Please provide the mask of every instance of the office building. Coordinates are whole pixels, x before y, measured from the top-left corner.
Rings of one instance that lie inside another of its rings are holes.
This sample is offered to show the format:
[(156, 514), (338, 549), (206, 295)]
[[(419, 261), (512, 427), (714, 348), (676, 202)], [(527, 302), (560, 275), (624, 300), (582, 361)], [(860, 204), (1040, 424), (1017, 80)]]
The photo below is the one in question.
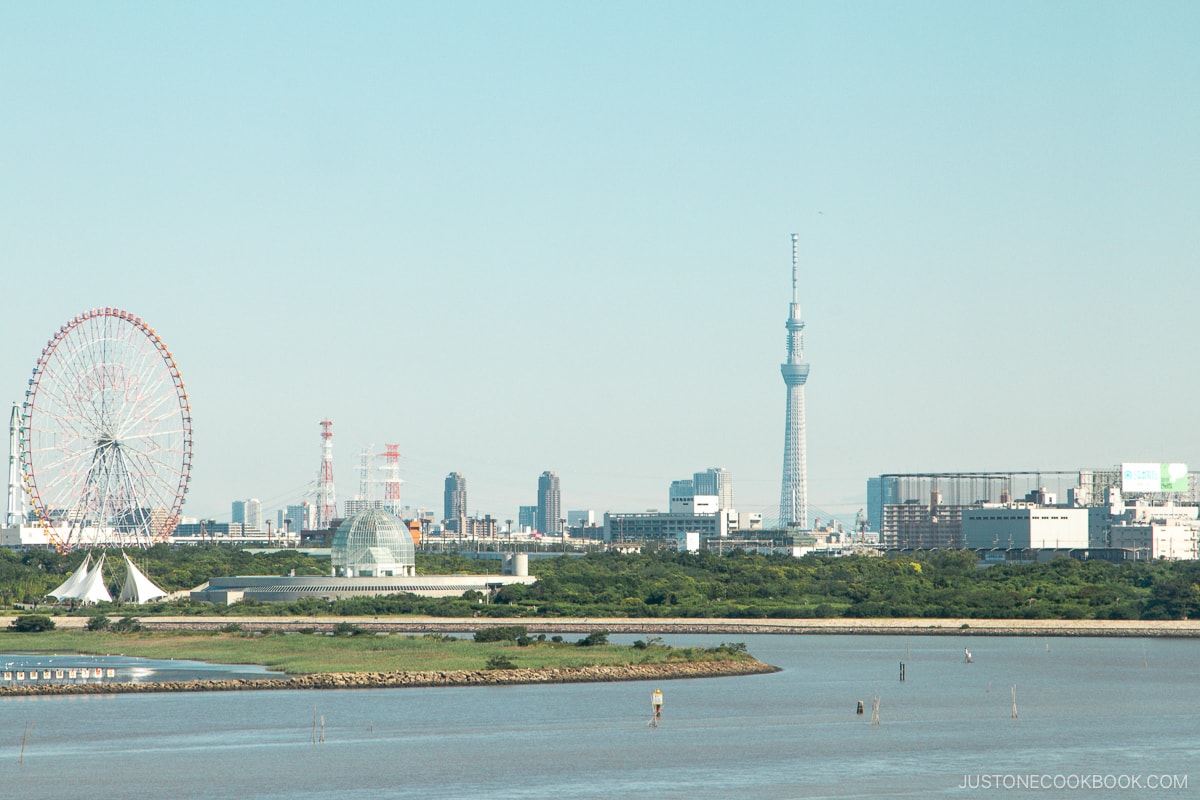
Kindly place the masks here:
[(464, 517), (468, 514), (466, 484), (464, 476), (458, 472), (452, 472), (446, 477), (444, 487), (444, 510), (443, 519), (447, 521), (455, 520), (460, 517)]
[(540, 533), (557, 535), (562, 532), (562, 514), (560, 480), (558, 475), (551, 471), (546, 471), (539, 477), (537, 496), (537, 518), (535, 524), (535, 530)]
[(701, 472), (695, 473), (692, 481), (695, 495), (717, 496), (720, 509), (734, 509), (732, 477), (730, 472), (722, 468), (711, 468)]
[(534, 531), (537, 523), (537, 514), (538, 508), (535, 504), (534, 505), (519, 506), (518, 513), (518, 530), (525, 532)]
[(288, 505), (285, 510), (284, 523), (286, 530), (298, 535), (301, 531), (312, 529), (314, 520), (314, 507), (307, 502), (296, 505)]

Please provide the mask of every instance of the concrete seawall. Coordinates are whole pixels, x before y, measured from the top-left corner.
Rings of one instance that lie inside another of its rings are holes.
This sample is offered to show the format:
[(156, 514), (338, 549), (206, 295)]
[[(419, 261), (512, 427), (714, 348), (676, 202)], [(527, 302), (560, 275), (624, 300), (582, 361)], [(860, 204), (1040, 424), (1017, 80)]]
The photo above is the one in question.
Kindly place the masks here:
[(321, 673), (281, 679), (171, 682), (19, 685), (0, 688), (0, 697), (96, 694), (130, 694), (180, 692), (287, 690), (489, 686), (531, 684), (665, 680), (763, 674), (780, 671), (776, 667), (754, 660), (689, 662), (537, 669), (426, 671), (422, 672), (350, 673)]

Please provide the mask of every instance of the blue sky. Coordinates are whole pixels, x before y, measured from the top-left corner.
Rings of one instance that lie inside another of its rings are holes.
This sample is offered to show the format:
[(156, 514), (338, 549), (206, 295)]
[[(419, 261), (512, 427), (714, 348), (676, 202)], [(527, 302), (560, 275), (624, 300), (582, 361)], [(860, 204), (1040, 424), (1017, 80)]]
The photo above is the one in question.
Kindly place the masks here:
[(1200, 462), (1200, 436), (1186, 410), (1199, 389), (1192, 349), (1200, 247), (1200, 7), (1193, 3), (543, 3), (4, 4), (0, 13), (0, 247), (6, 281), (0, 380), (18, 400), (42, 346), (63, 321), (92, 306), (121, 306), (149, 321), (169, 345), (187, 382), (195, 420), (195, 464), (186, 515), (228, 519), (231, 499), (256, 496), (269, 508), (295, 500), (318, 473), (320, 419), (333, 419), (339, 500), (355, 494), (359, 449), (400, 443), (405, 502), (439, 508), (445, 474), (465, 473), (471, 511), (508, 518), (533, 501), (540, 471), (560, 472), (565, 507), (632, 511), (665, 506), (668, 482), (714, 465), (732, 470), (739, 509), (777, 512), (784, 417), (783, 361), (793, 232), (800, 233), (802, 306), (806, 324), (809, 504), (849, 516), (864, 505), (866, 477), (882, 472), (1077, 468), (1140, 460)]

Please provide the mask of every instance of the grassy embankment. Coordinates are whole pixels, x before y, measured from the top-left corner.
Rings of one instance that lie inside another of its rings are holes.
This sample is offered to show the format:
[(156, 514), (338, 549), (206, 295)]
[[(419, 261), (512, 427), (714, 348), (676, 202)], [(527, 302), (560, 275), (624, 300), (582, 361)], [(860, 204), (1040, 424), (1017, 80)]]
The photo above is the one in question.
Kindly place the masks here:
[(40, 633), (0, 632), (0, 652), (114, 654), (159, 659), (184, 659), (223, 664), (257, 664), (293, 675), (335, 672), (396, 672), (466, 670), (483, 670), (491, 657), (504, 657), (518, 668), (557, 668), (604, 665), (650, 664), (686, 661), (754, 660), (737, 646), (708, 648), (675, 648), (653, 645), (642, 648), (618, 645), (579, 646), (571, 642), (534, 642), (524, 647), (512, 642), (483, 642), (427, 636), (393, 635), (246, 634), (242, 633), (150, 632), (124, 633), (69, 631), (52, 631)]

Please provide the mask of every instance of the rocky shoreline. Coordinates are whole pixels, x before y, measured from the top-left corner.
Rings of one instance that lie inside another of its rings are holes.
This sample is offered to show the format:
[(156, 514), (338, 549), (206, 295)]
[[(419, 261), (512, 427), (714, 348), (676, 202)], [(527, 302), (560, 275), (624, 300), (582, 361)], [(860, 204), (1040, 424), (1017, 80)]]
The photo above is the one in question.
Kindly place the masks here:
[(367, 673), (321, 673), (277, 679), (247, 680), (210, 680), (136, 683), (119, 682), (86, 684), (34, 684), (0, 687), (0, 697), (182, 692), (394, 688), (484, 686), (689, 679), (774, 673), (779, 668), (752, 659), (536, 669), (471, 670)]

